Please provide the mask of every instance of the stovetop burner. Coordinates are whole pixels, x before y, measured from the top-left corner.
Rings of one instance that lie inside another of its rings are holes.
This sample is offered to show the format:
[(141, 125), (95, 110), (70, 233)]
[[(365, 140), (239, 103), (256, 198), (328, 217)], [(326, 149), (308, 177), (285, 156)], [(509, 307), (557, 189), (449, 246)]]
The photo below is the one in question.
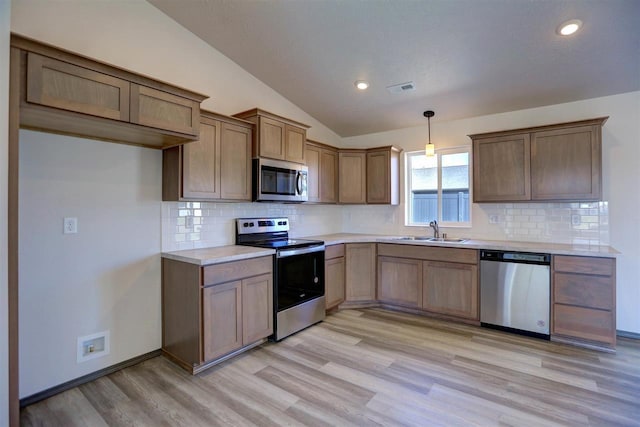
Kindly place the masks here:
[(276, 249), (284, 249), (299, 248), (324, 245), (324, 241), (305, 239), (289, 239), (288, 233), (289, 227), (289, 222), (288, 218), (283, 218), (242, 218), (236, 220), (236, 244), (240, 245)]

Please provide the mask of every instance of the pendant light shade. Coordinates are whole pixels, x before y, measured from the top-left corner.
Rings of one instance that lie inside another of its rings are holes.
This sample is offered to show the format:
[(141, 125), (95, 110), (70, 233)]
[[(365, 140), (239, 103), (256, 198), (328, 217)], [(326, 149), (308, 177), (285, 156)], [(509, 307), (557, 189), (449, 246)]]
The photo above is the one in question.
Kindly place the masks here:
[(431, 143), (430, 132), (430, 118), (434, 116), (435, 115), (434, 111), (428, 110), (423, 113), (424, 116), (428, 118), (428, 142), (425, 147), (425, 154), (427, 157), (431, 157), (435, 156), (435, 145)]

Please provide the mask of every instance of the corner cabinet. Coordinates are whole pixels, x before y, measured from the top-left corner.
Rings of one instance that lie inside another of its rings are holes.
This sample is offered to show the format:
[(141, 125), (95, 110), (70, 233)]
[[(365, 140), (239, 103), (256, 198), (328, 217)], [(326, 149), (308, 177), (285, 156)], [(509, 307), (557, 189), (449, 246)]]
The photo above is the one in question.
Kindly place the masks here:
[(473, 187), (474, 202), (563, 201), (596, 201), (602, 198), (602, 166), (601, 129), (608, 117), (530, 128), (472, 135), (474, 180)]
[(333, 147), (317, 142), (308, 140), (306, 144), (305, 154), (306, 158), (306, 164), (308, 168), (308, 202), (313, 203), (336, 203), (338, 199), (338, 151)]
[(163, 201), (195, 200), (200, 201), (251, 201), (251, 144), (254, 124), (210, 112), (203, 111), (202, 115), (200, 137), (197, 141), (177, 147), (163, 150)]
[(339, 204), (385, 204), (398, 205), (400, 198), (400, 148), (391, 146), (363, 150), (351, 149), (339, 150)]
[(570, 256), (553, 256), (552, 290), (552, 329), (551, 336), (553, 340), (564, 341), (583, 346), (610, 349), (614, 349), (616, 342), (615, 280), (616, 267), (616, 260), (612, 258), (605, 258)]
[(259, 109), (254, 109), (239, 113), (233, 116), (245, 120), (255, 123), (256, 129), (253, 140), (253, 145), (252, 156), (282, 160), (305, 164), (306, 131), (309, 126), (281, 116)]
[(20, 125), (25, 128), (156, 148), (163, 148), (182, 144), (199, 138), (200, 104), (207, 97), (66, 51), (12, 34), (11, 46), (19, 51), (20, 62), (11, 66), (19, 68), (20, 84)]
[(351, 243), (345, 245), (345, 274), (346, 302), (369, 303), (374, 303), (376, 299), (376, 244), (372, 243)]
[(261, 343), (273, 333), (273, 292), (272, 257), (269, 256), (205, 266), (201, 266), (165, 258), (162, 259), (162, 350), (165, 355), (193, 374), (197, 373), (223, 360), (232, 355)]
[(367, 175), (366, 150), (339, 150), (339, 180), (338, 201), (342, 204), (365, 204), (367, 199), (366, 191), (367, 189), (366, 183)]

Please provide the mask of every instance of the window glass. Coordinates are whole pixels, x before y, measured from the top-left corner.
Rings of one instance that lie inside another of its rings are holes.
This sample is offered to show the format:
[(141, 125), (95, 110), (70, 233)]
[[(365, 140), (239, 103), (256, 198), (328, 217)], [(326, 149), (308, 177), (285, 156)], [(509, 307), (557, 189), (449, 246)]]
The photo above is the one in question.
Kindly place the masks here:
[(470, 225), (470, 204), (469, 191), (470, 185), (469, 148), (450, 150), (439, 150), (434, 157), (426, 157), (422, 151), (407, 153), (406, 157), (407, 189), (407, 225), (428, 225), (430, 221), (437, 220), (440, 224), (452, 226)]

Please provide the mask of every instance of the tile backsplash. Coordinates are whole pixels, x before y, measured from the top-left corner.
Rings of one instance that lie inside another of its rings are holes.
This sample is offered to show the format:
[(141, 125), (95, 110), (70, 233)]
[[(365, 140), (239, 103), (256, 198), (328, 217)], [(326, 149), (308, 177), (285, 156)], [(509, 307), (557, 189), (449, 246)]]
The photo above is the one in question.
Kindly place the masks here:
[(517, 203), (491, 204), (482, 205), (482, 209), (485, 213), (490, 224), (497, 226), (502, 230), (507, 240), (524, 241), (533, 241), (592, 245), (609, 245), (609, 222), (608, 201), (598, 202), (552, 203), (531, 203), (521, 204)]
[(216, 203), (194, 202), (162, 202), (162, 251), (169, 251), (235, 244), (235, 218), (284, 216), (290, 219), (290, 236), (295, 237), (313, 235), (337, 233), (342, 231), (342, 206), (258, 203)]
[[(431, 233), (426, 227), (408, 227), (404, 225), (404, 206), (348, 205), (323, 205), (246, 203), (162, 202), (162, 251), (169, 251), (235, 244), (235, 219), (243, 217), (284, 216), (290, 219), (290, 236), (297, 237), (344, 232), (397, 235), (410, 235)], [(441, 231), (447, 233), (452, 237), (460, 237), (480, 239), (543, 242), (594, 245), (609, 245), (609, 219), (607, 202), (583, 202), (579, 203), (517, 203), (473, 204), (472, 228), (442, 227)]]

